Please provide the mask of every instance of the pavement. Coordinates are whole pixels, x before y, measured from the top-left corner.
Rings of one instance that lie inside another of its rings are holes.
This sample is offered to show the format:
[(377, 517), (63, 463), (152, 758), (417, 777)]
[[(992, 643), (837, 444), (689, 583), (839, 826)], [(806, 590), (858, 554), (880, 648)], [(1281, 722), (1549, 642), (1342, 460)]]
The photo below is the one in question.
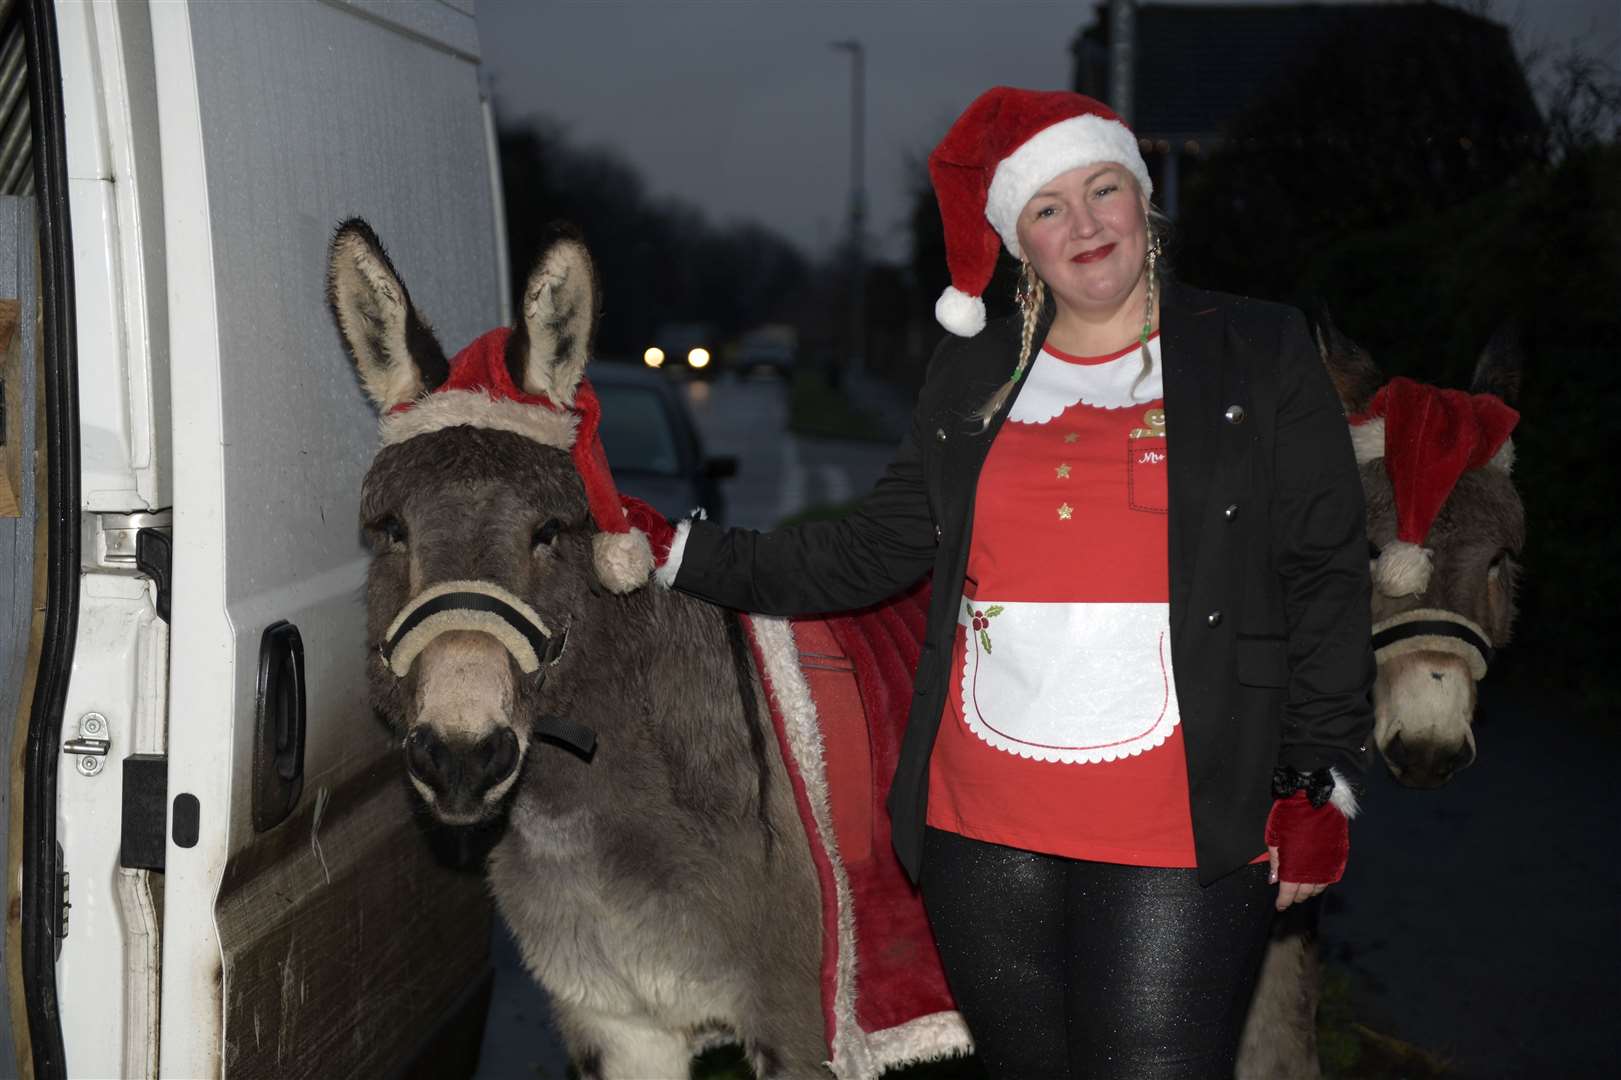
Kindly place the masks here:
[[(1441, 790), (1403, 789), (1376, 766), (1353, 835), (1347, 879), (1326, 894), (1321, 935), (1325, 959), (1349, 977), (1354, 1018), (1374, 1030), (1440, 1055), (1460, 1079), (1621, 1077), (1621, 862), (1616, 861), (1615, 768), (1621, 737), (1613, 726), (1491, 683), (1482, 684), (1477, 763)], [(729, 489), (731, 523), (762, 529), (808, 505), (844, 501), (868, 488), (887, 463), (892, 446), (786, 437), (786, 388), (779, 382), (722, 380), (683, 387), (710, 454), (737, 454), (741, 470)], [(477, 1080), (562, 1080), (567, 1066), (543, 994), (524, 973), (514, 945), (499, 925), (492, 943), (497, 978)], [(849, 383), (853, 396), (879, 413), (898, 440), (910, 410), (906, 396), (856, 378)]]

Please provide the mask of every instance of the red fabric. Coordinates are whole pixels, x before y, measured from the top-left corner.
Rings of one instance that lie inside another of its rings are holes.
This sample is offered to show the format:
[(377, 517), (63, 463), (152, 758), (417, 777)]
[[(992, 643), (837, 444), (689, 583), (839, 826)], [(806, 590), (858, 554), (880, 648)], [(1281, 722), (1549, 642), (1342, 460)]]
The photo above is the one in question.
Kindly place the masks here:
[(1313, 884), (1333, 884), (1341, 879), (1348, 860), (1348, 821), (1339, 809), (1329, 802), (1313, 808), (1304, 791), (1297, 791), (1287, 798), (1275, 801), (1266, 823), (1265, 843), (1279, 848), (1279, 881)]
[(787, 769), (815, 868), (822, 898), (822, 930), (823, 952), (820, 977), (826, 1038), (830, 1048), (837, 1031), (837, 1015), (834, 998), (838, 952), (838, 925), (837, 888), (829, 850), (829, 838), (822, 835), (812, 812), (804, 776), (799, 768), (776, 703), (776, 693), (763, 655), (754, 637), (751, 620), (745, 614), (741, 619), (749, 641), (756, 670), (760, 676), (767, 700), (772, 703), (773, 728), (777, 736), (779, 751)]
[(644, 501), (630, 495), (621, 495), (620, 500), (629, 526), (640, 530), (647, 535), (653, 553), (656, 566), (662, 566), (666, 560), (675, 537), (676, 530), (664, 516)]
[(839, 836), (841, 853), (863, 846), (871, 856), (861, 863), (846, 857), (846, 870), (853, 900), (860, 991), (855, 1011), (864, 1032), (883, 1031), (920, 1016), (955, 1010), (919, 894), (913, 888), (889, 843), (889, 819), (886, 802), (912, 697), (913, 678), (925, 629), (929, 589), (922, 585), (879, 607), (826, 620), (837, 642), (852, 663), (866, 718), (867, 744), (874, 782), (866, 792), (842, 792), (830, 785), (835, 807), (844, 799), (865, 798), (868, 812), (859, 816), (834, 814), (834, 820), (862, 824), (868, 831), (864, 837)]
[(1397, 539), (1421, 546), (1438, 513), (1464, 471), (1485, 466), (1508, 438), (1518, 421), (1519, 413), (1494, 395), (1439, 388), (1399, 376), (1379, 389), (1366, 411), (1351, 418), (1353, 426), (1381, 417), (1385, 420), (1385, 467), (1391, 481), (1397, 513)]
[[(601, 412), (599, 402), (588, 380), (583, 375), (575, 391), (573, 405), (565, 408), (580, 419), (570, 454), (583, 484), (591, 512), (600, 531), (624, 533), (630, 530), (626, 507), (622, 506), (598, 433)], [(486, 332), (460, 351), (450, 362), (450, 376), (435, 392), (483, 391), (491, 397), (558, 411), (565, 410), (545, 395), (528, 394), (512, 380), (504, 352), (512, 330), (504, 327)], [(411, 408), (410, 402), (395, 406), (394, 413)]]
[[(1047, 423), (1007, 422), (999, 432), (980, 475), (965, 595), (987, 604), (1017, 601), (1080, 605), (1159, 604), (1169, 608), (1166, 439), (1150, 432), (1149, 413), (1163, 409), (1162, 401), (1150, 401), (1112, 410), (1076, 403)], [(929, 825), (978, 839), (1073, 858), (1146, 866), (1191, 867), (1196, 865), (1183, 733), (1179, 722), (1160, 745), (1116, 760), (1068, 764), (1021, 756), (988, 744), (967, 722), (961, 686), (971, 642), (958, 623), (948, 693), (930, 768)], [(1141, 673), (1143, 695), (1164, 694), (1170, 675), (1168, 640), (1160, 667)], [(1091, 367), (1113, 361), (1137, 367), (1136, 347), (1114, 357), (1058, 359)], [(1156, 721), (1162, 707), (1157, 701), (1145, 706)], [(1072, 512), (1065, 520), (1056, 511), (1062, 504)], [(997, 618), (991, 618), (988, 633), (995, 639)], [(1097, 607), (1098, 618), (1108, 618), (1108, 607)]]
[[(808, 792), (773, 699), (773, 718), (813, 854), (823, 896), (823, 1008), (830, 1047), (838, 1028), (834, 997), (839, 956), (836, 891), (828, 845), (832, 843), (843, 865), (852, 900), (857, 988), (854, 1019), (863, 1033), (878, 1034), (919, 1018), (955, 1010), (920, 899), (892, 850), (886, 801), (911, 697), (912, 677), (924, 632), (929, 592), (925, 584), (877, 608), (846, 615), (799, 619), (792, 622), (801, 663), (816, 704), (834, 837), (822, 837), (811, 816)], [(764, 660), (756, 647), (755, 659), (764, 674)]]
[(979, 297), (992, 279), (1001, 241), (985, 217), (987, 194), (998, 164), (1034, 135), (1055, 123), (1085, 114), (1124, 124), (1104, 103), (1068, 90), (1041, 92), (996, 86), (973, 101), (930, 155), (928, 165), (944, 225), (948, 267), (953, 285), (966, 294)]

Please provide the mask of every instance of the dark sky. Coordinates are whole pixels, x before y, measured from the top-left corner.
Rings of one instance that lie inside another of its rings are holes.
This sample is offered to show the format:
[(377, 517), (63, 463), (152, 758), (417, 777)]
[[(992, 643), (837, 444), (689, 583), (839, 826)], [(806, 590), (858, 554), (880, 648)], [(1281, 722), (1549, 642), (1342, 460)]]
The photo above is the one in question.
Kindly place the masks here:
[[(1071, 81), (1069, 43), (1093, 14), (1088, 0), (476, 0), (483, 58), (506, 122), (541, 113), (561, 121), (577, 143), (611, 148), (640, 171), (653, 193), (681, 198), (718, 222), (752, 218), (785, 234), (812, 256), (826, 254), (847, 222), (850, 160), (850, 60), (828, 42), (857, 37), (866, 48), (868, 235), (878, 252), (899, 259), (907, 253), (905, 226), (912, 162), (920, 162), (957, 113), (981, 90), (997, 84), (1064, 89)], [(1490, 14), (1514, 27), (1520, 48), (1576, 45), (1612, 61), (1621, 49), (1621, 0), (1489, 0)]]

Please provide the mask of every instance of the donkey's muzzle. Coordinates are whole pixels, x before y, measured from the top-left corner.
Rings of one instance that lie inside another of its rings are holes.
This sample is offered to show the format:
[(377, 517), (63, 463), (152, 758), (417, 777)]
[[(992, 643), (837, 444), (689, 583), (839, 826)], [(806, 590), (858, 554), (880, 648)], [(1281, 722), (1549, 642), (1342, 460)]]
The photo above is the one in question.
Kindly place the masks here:
[(495, 637), (510, 653), (522, 672), (530, 675), (559, 658), (566, 643), (566, 630), (554, 633), (531, 606), (506, 589), (487, 581), (460, 580), (439, 583), (417, 594), (403, 607), (385, 633), (381, 646), (382, 658), (396, 676), (405, 677), (416, 657), (439, 635), (452, 630), (480, 631)]
[(432, 790), (438, 797), (461, 791), (477, 799), (507, 779), (518, 766), (520, 755), (517, 737), (510, 728), (502, 728), (476, 741), (451, 741), (442, 738), (429, 727), (421, 726), (412, 731), (405, 743), (407, 766), (412, 776)]

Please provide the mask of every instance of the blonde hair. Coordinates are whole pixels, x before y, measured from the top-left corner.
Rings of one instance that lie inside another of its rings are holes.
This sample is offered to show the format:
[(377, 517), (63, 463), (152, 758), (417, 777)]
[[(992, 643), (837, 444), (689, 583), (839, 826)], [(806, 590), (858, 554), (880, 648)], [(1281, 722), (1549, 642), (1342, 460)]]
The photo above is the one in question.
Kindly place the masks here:
[[(1021, 271), (1014, 297), (1022, 313), (1022, 332), (1020, 353), (1013, 374), (971, 415), (981, 423), (979, 429), (982, 433), (1005, 404), (1029, 366), (1035, 346), (1034, 335), (1046, 301), (1046, 286), (1027, 259), (1021, 259)], [(1169, 219), (1150, 204), (1145, 212), (1148, 240), (1146, 273), (1148, 278), (1144, 326), (1140, 339), (1142, 367), (1132, 387), (1132, 393), (1152, 371), (1152, 359), (1148, 349), (1147, 339), (1153, 316), (1155, 298), (1164, 275), (1163, 240), (1169, 229)]]

